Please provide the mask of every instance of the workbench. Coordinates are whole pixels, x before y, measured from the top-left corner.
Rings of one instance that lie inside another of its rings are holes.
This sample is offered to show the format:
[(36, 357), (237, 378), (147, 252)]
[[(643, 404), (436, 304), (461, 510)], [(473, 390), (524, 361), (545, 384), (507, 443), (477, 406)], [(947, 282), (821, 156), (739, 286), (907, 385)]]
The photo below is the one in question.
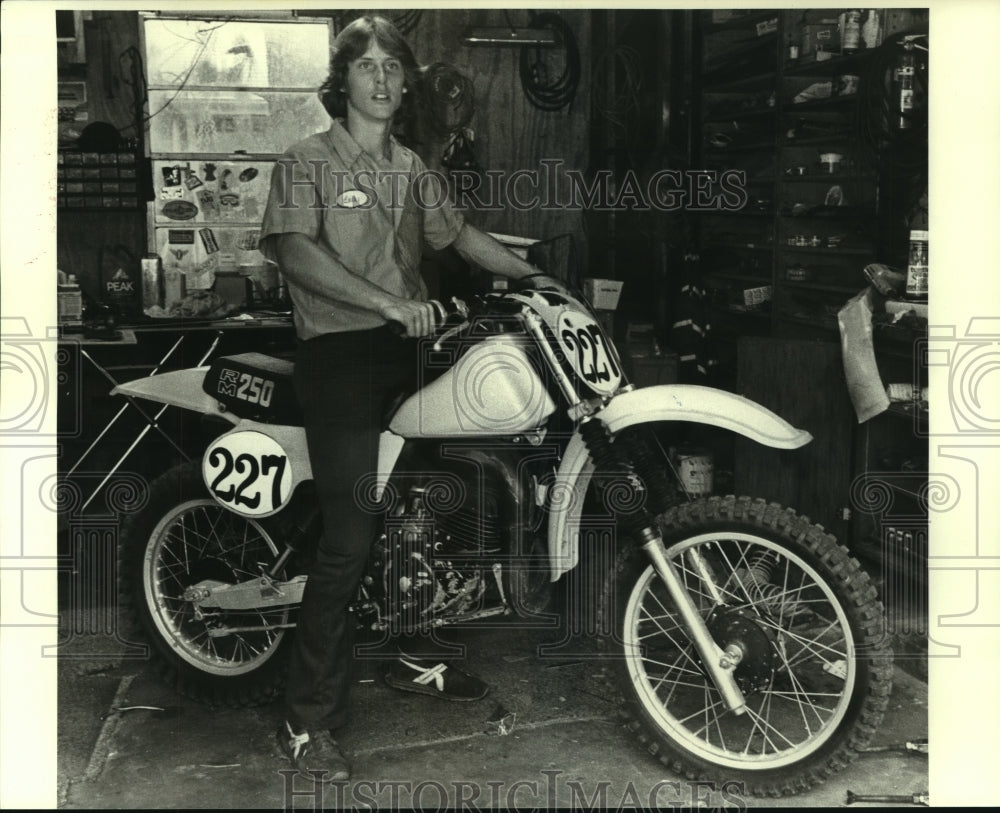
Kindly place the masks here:
[(61, 375), (58, 384), (59, 475), (80, 498), (77, 509), (80, 513), (114, 510), (99, 498), (111, 477), (130, 475), (147, 479), (200, 452), (199, 416), (181, 414), (181, 410), (109, 395), (115, 384), (173, 370), (202, 366), (222, 355), (253, 351), (288, 358), (294, 353), (295, 333), (289, 314), (271, 314), (215, 320), (176, 319), (147, 321), (119, 327), (111, 339), (92, 338), (81, 332), (61, 331), (59, 342)]

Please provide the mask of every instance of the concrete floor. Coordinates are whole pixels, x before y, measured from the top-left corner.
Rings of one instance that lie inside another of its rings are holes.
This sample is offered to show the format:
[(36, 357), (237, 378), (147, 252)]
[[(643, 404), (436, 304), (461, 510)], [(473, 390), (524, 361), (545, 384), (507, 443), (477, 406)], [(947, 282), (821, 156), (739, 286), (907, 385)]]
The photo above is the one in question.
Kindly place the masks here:
[[(289, 768), (275, 748), (273, 734), (281, 718), (278, 705), (249, 709), (212, 709), (183, 698), (153, 674), (147, 662), (127, 657), (128, 651), (107, 634), (75, 634), (64, 647), (59, 666), (58, 801), (60, 808), (282, 808), (468, 807), (598, 807), (699, 806), (844, 806), (848, 793), (913, 795), (928, 790), (927, 757), (891, 749), (862, 754), (850, 768), (803, 795), (780, 799), (742, 799), (732, 788), (661, 784), (681, 779), (662, 769), (622, 728), (598, 678), (599, 665), (570, 648), (540, 662), (536, 647), (559, 639), (557, 631), (509, 627), (488, 631), (471, 631), (463, 637), (469, 646), (467, 667), (486, 678), (493, 688), (486, 700), (460, 704), (394, 691), (383, 684), (373, 663), (360, 663), (352, 698), (353, 720), (339, 738), (352, 761), (354, 778), (349, 784), (330, 786), (318, 797), (312, 783), (278, 773)], [(927, 736), (927, 687), (918, 658), (897, 666), (888, 715), (871, 746), (897, 746)], [(499, 708), (517, 715), (511, 732), (501, 737), (488, 722), (500, 716)], [(129, 705), (155, 708), (113, 712)], [(75, 627), (102, 627), (77, 621)]]

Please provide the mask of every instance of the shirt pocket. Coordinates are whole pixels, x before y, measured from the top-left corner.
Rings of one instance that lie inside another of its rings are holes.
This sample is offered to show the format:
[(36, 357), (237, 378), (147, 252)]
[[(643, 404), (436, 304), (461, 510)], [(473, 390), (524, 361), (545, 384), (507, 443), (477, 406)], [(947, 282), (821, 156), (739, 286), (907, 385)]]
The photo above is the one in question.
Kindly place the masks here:
[(352, 207), (332, 205), (326, 210), (323, 217), (324, 227), (324, 236), (328, 246), (343, 264), (354, 273), (366, 273), (378, 260), (379, 255), (384, 251), (384, 243), (387, 235), (391, 233), (391, 224), (387, 224), (383, 215), (376, 208)]

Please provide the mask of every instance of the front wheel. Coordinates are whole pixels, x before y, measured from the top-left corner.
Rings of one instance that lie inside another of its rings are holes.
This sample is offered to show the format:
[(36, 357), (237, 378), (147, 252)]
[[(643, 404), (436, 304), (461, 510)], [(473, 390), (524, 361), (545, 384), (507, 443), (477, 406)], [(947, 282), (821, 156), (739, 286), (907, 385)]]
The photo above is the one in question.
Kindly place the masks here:
[(852, 760), (881, 723), (891, 689), (892, 653), (884, 644), (883, 610), (866, 574), (833, 537), (790, 510), (759, 500), (732, 497), (701, 500), (675, 507), (659, 518), (666, 553), (719, 648), (733, 647), (741, 659), (733, 674), (747, 702), (743, 715), (729, 710), (714, 686), (666, 588), (641, 548), (630, 544), (618, 556), (615, 571), (607, 579), (602, 599), (603, 628), (616, 630), (615, 647), (624, 652), (611, 677), (630, 727), (641, 743), (667, 767), (690, 778), (741, 782), (746, 793), (772, 797), (800, 792), (824, 780)]

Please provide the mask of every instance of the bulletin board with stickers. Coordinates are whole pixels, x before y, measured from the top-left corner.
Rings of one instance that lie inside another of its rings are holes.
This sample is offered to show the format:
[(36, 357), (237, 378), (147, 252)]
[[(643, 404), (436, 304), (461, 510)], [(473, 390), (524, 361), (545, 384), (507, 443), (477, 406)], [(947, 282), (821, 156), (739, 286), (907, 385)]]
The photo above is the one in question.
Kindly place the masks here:
[(148, 78), (149, 134), (147, 143), (152, 173), (153, 200), (149, 203), (147, 259), (143, 270), (143, 312), (150, 317), (220, 317), (244, 308), (285, 309), (278, 267), (267, 261), (257, 247), (275, 161), (290, 144), (329, 126), (329, 118), (315, 94), (328, 68), (331, 20), (278, 15), (254, 19), (251, 12), (235, 16), (195, 18), (158, 12), (140, 15)]
[(267, 261), (258, 248), (260, 225), (268, 195), (273, 161), (234, 161), (199, 159), (195, 160), (154, 160), (152, 164), (154, 193), (150, 251), (158, 256), (163, 270), (162, 301), (144, 303), (146, 316), (221, 315), (246, 306), (276, 306), (281, 300), (280, 283), (276, 267)]

